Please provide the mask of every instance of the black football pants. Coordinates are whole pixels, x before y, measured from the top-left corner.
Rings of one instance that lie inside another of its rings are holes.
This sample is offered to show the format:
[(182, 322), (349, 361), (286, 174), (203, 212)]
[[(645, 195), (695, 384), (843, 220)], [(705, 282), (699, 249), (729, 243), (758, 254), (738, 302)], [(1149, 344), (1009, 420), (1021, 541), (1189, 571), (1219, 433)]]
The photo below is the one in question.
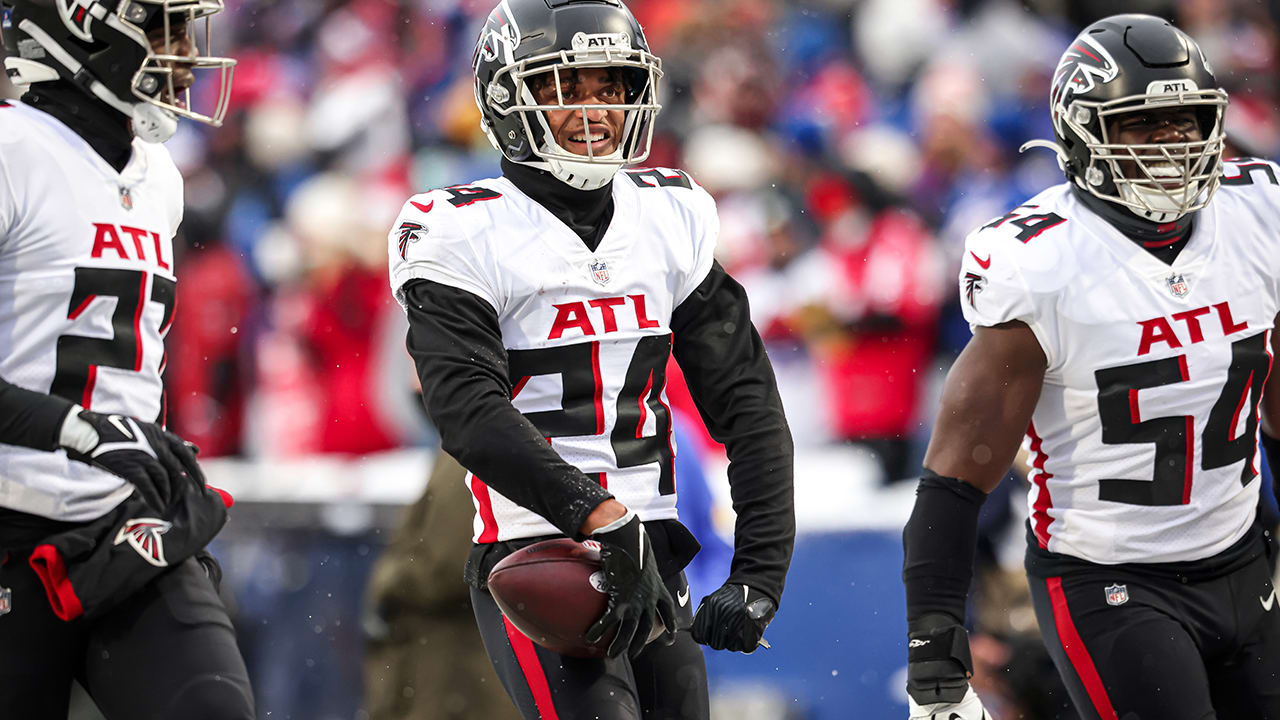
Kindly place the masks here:
[(533, 643), (507, 622), (490, 594), (484, 590), (471, 589), (473, 607), (486, 651), (510, 697), (526, 720), (706, 720), (710, 717), (706, 667), (700, 646), (694, 641), (688, 628), (693, 625), (688, 583), (682, 573), (666, 581), (673, 598), (686, 600), (676, 608), (680, 629), (672, 646), (650, 643), (638, 658), (589, 659), (566, 657)]
[(1280, 720), (1280, 605), (1275, 594), (1266, 557), (1260, 556), (1247, 565), (1225, 576), (1198, 582), (1133, 574), (1097, 566), (1049, 578), (1028, 577), (1042, 636), (1082, 718), (1094, 720)]
[(0, 587), (9, 589), (11, 611), (0, 616), (0, 717), (28, 720), (66, 720), (72, 680), (79, 680), (108, 720), (251, 720), (256, 716), (247, 674), (229, 618), (210, 579), (196, 558), (189, 558), (94, 620), (65, 622), (53, 615), (43, 585), (27, 563), (25, 555), (12, 554), (0, 569)]

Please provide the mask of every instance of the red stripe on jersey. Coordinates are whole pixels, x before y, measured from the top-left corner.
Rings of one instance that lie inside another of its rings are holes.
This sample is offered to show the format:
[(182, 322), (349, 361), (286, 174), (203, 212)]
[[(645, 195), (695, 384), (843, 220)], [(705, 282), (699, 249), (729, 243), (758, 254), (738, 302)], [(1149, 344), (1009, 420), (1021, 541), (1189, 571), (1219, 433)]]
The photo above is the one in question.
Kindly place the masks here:
[(176, 308), (178, 301), (176, 292), (174, 294), (172, 304), (168, 311), (168, 315), (159, 331), (162, 338), (166, 336), (171, 327), (176, 314)]
[(541, 720), (558, 720), (545, 672), (540, 664), (533, 642), (521, 632), (504, 616), (503, 621), (509, 641), (533, 698)]
[[(1195, 441), (1194, 437), (1195, 423), (1193, 416), (1186, 416), (1186, 451), (1184, 475), (1184, 489), (1181, 500), (1184, 505), (1189, 503), (1191, 494), (1194, 472), (1194, 455)], [(1189, 373), (1186, 356), (1178, 356), (1181, 379), (1184, 383), (1189, 380)]]
[(133, 369), (135, 372), (140, 371), (142, 367), (143, 351), (142, 337), (140, 331), (140, 326), (141, 318), (147, 302), (147, 289), (148, 273), (141, 273), (139, 297), (138, 304), (135, 310), (133, 326), (135, 341), (135, 364)]
[(658, 397), (659, 403), (667, 410), (668, 423), (667, 442), (670, 455), (673, 459), (672, 464), (672, 491), (675, 492), (676, 486), (676, 465), (674, 462), (675, 452), (673, 444), (673, 432), (674, 416), (667, 402), (662, 399), (662, 388), (658, 388)]
[(82, 398), (80, 404), (84, 409), (91, 409), (92, 396), (96, 382), (96, 378), (97, 366), (92, 364), (88, 366), (86, 383), (82, 394)]
[(498, 530), (488, 486), (472, 474), (471, 483), (471, 490), (477, 505), (477, 511), (482, 521), (483, 530), (477, 539), (478, 543), (496, 542), (498, 537)]
[(1045, 471), (1044, 467), (1047, 460), (1047, 454), (1042, 449), (1043, 439), (1036, 433), (1033, 421), (1029, 426), (1027, 431), (1031, 438), (1030, 451), (1036, 455), (1033, 460), (1034, 476), (1032, 481), (1037, 489), (1037, 494), (1033, 507), (1032, 528), (1041, 548), (1047, 549), (1050, 538), (1050, 534), (1048, 528), (1052, 521), (1046, 510), (1052, 508), (1052, 500), (1047, 487), (1047, 480), (1054, 476)]
[(1074, 625), (1061, 584), (1061, 577), (1052, 577), (1045, 580), (1050, 597), (1058, 639), (1086, 690), (1094, 709), (1103, 720), (1118, 720), (1118, 716), (1111, 704), (1097, 670)]
[(89, 295), (74, 309), (68, 314), (68, 319), (73, 320), (77, 319), (80, 314), (88, 307), (97, 296), (95, 295)]
[(592, 367), (594, 379), (594, 405), (596, 417), (596, 429), (595, 434), (600, 436), (604, 431), (604, 411), (602, 399), (603, 389), (602, 375), (599, 356), (599, 342), (591, 342), (592, 363)]
[(608, 482), (607, 473), (603, 472), (598, 473), (599, 477), (599, 483), (602, 488), (608, 489)]
[(653, 386), (653, 371), (650, 370), (646, 385), (640, 394), (638, 400), (638, 406), (640, 413), (635, 433), (635, 439), (642, 439), (642, 432), (645, 420), (647, 417), (647, 400), (650, 392)]
[(1151, 249), (1163, 248), (1173, 244), (1183, 239), (1183, 236), (1179, 235), (1167, 240), (1159, 241), (1145, 241), (1142, 243), (1144, 248)]
[(1251, 394), (1251, 390), (1254, 377), (1254, 373), (1251, 370), (1249, 378), (1244, 388), (1240, 399), (1232, 417), (1228, 430), (1228, 442), (1234, 441), (1236, 438), (1235, 432), (1238, 425), (1240, 414)]
[(515, 399), (525, 386), (532, 376), (523, 376), (513, 387), (511, 399)]
[(1129, 402), (1131, 414), (1131, 424), (1137, 424), (1140, 422), (1140, 413), (1138, 399), (1138, 389), (1132, 387), (1129, 391)]
[[(1263, 332), (1266, 336), (1263, 344), (1268, 358), (1268, 370), (1262, 381), (1262, 387), (1266, 388), (1269, 377), (1273, 368), (1273, 356), (1271, 350), (1271, 329)], [(1250, 460), (1252, 466), (1255, 477), (1261, 473), (1258, 464), (1258, 455), (1260, 454), (1255, 447)], [(1254, 426), (1260, 428), (1261, 401), (1255, 411), (1255, 422), (1260, 423)]]

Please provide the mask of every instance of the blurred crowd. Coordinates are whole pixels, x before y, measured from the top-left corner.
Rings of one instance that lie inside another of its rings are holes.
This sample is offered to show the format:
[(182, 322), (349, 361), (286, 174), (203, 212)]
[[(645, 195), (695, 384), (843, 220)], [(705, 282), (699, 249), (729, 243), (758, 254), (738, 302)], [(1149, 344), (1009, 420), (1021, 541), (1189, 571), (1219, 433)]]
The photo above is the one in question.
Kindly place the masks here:
[[(662, 111), (650, 165), (683, 167), (718, 198), (723, 227), (718, 258), (749, 289), (755, 321), (769, 346), (789, 408), (798, 445), (856, 442), (875, 452), (886, 480), (914, 475), (932, 410), (930, 386), (967, 339), (954, 279), (966, 232), (1062, 177), (1050, 152), (1018, 153), (1024, 140), (1051, 136), (1046, 105), (1049, 80), (1062, 48), (1079, 27), (1114, 11), (1141, 11), (1169, 16), (1199, 40), (1232, 97), (1228, 134), (1241, 154), (1274, 157), (1280, 150), (1275, 104), (1279, 3), (1238, 0), (800, 0), (631, 0), (653, 50), (663, 58)], [(315, 453), (359, 454), (432, 441), (432, 431), (416, 408), (413, 373), (403, 350), (404, 321), (386, 290), (385, 235), (401, 204), (411, 193), (497, 174), (497, 157), (478, 129), (470, 66), (475, 35), (493, 0), (229, 0), (214, 34), (215, 52), (238, 58), (229, 119), (220, 131), (186, 122), (169, 145), (187, 179), (181, 279), (168, 374), (171, 427), (213, 455), (276, 457)]]
[[(1120, 9), (1166, 14), (1199, 39), (1233, 98), (1228, 130), (1243, 152), (1272, 157), (1280, 146), (1275, 109), (1276, 9), (1261, 3), (1212, 0), (1085, 2), (990, 0), (633, 0), (631, 4), (663, 62), (662, 114), (650, 164), (683, 167), (719, 198), (723, 226), (719, 259), (749, 290), (757, 323), (776, 362), (787, 406), (813, 410), (792, 415), (797, 443), (861, 442), (876, 453), (887, 479), (912, 475), (931, 415), (929, 385), (967, 339), (954, 279), (966, 231), (1061, 178), (1050, 152), (1017, 153), (1024, 140), (1048, 136), (1047, 85), (1061, 49), (1080, 25)], [(170, 425), (213, 455), (286, 456), (319, 452), (359, 454), (430, 441), (433, 433), (414, 406), (413, 373), (402, 350), (404, 322), (386, 290), (385, 234), (402, 201), (414, 192), (497, 174), (497, 156), (480, 134), (469, 69), (474, 37), (493, 0), (229, 0), (213, 49), (238, 58), (229, 122), (216, 132), (188, 122), (169, 145), (188, 179), (183, 266), (169, 369)]]

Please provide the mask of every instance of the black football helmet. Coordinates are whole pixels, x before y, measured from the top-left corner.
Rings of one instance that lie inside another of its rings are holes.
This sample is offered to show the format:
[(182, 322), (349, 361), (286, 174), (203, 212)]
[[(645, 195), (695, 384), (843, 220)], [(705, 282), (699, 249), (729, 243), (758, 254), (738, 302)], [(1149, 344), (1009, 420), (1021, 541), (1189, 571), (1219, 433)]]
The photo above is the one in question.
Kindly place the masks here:
[[(1122, 207), (1150, 222), (1167, 223), (1205, 206), (1220, 184), (1224, 140), (1223, 115), (1228, 101), (1197, 42), (1164, 19), (1148, 15), (1128, 14), (1107, 17), (1088, 26), (1072, 42), (1057, 65), (1050, 94), (1050, 110), (1055, 141), (1033, 140), (1022, 147), (1042, 146), (1054, 149), (1068, 180), (1096, 197)], [(1158, 144), (1122, 144), (1109, 137), (1107, 119), (1137, 110), (1183, 107), (1194, 108), (1202, 137), (1200, 141)], [(1125, 177), (1119, 162), (1131, 161), (1138, 170), (1138, 178)], [(1181, 185), (1173, 188), (1170, 179), (1181, 179)]]
[[(661, 107), (657, 102), (658, 82), (662, 75), (660, 59), (650, 53), (641, 26), (621, 0), (502, 0), (488, 17), (478, 39), (473, 58), (475, 99), (482, 115), (482, 128), (492, 143), (508, 160), (545, 169), (573, 188), (593, 189), (605, 186), (622, 166), (643, 161), (649, 154), (655, 118)], [(594, 156), (588, 143), (586, 156), (573, 153), (557, 145), (544, 111), (565, 109), (583, 112), (584, 124), (588, 109), (613, 109), (626, 111), (623, 135), (615, 151), (606, 155)], [(550, 71), (558, 88), (561, 74), (592, 66), (620, 69), (625, 87), (625, 103), (608, 105), (566, 104), (558, 91), (556, 104), (539, 104), (527, 80)]]
[[(0, 0), (0, 29), (6, 50), (5, 67), (10, 81), (18, 88), (43, 81), (65, 80), (130, 118), (136, 135), (149, 142), (164, 142), (176, 131), (177, 117), (184, 117), (218, 127), (226, 114), (235, 60), (223, 57), (177, 55), (171, 44), (171, 29), (184, 23), (194, 46), (209, 53), (211, 37), (210, 18), (223, 10), (223, 0)], [(174, 88), (174, 65), (220, 73), (214, 108), (204, 114), (192, 109), (190, 90)], [(165, 52), (154, 51), (147, 32), (164, 32)], [(193, 32), (199, 20), (205, 25), (199, 37)]]

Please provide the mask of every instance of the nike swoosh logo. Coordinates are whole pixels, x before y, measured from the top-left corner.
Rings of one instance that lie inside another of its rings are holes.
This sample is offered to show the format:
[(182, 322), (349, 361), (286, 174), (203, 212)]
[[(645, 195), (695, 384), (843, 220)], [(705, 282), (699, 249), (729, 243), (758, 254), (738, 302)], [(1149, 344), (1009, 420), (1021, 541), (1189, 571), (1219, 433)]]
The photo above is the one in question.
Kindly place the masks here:
[(134, 439), (134, 435), (126, 424), (122, 416), (118, 415), (110, 415), (107, 420), (114, 426), (128, 439)]
[(991, 257), (989, 254), (985, 261), (977, 256), (973, 251), (970, 251), (970, 254), (975, 260), (982, 269), (989, 269), (991, 261)]
[(412, 205), (423, 213), (427, 213), (431, 211), (434, 205), (434, 200), (426, 205), (424, 205), (414, 201), (409, 201)]
[(683, 591), (677, 593), (677, 600), (680, 607), (686, 606), (689, 600), (690, 591), (687, 585)]
[(1276, 599), (1276, 591), (1273, 587), (1271, 594), (1265, 599), (1261, 597), (1259, 599), (1264, 611), (1268, 612), (1271, 611)]

